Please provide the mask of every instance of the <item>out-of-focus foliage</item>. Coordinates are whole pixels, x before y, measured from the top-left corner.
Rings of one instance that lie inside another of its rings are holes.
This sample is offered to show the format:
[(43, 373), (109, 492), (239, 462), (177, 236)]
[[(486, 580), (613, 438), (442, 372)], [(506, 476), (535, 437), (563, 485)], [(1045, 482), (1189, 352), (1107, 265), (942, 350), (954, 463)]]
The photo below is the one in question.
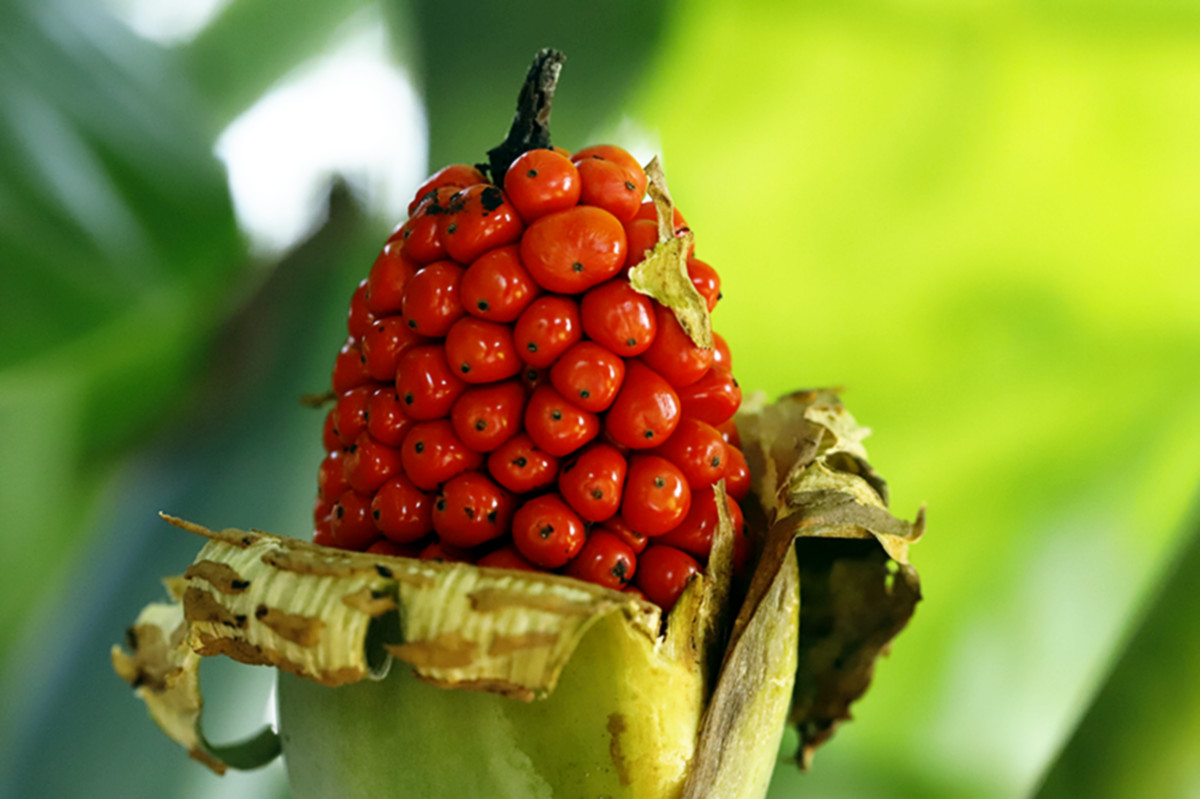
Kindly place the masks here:
[[(771, 796), (1001, 797), (1029, 790), (1072, 730), (1165, 563), (1200, 476), (1200, 203), (1200, 14), (1190, 2), (772, 3), (585, 3), (395, 3), (385, 5), (395, 48), (428, 94), (433, 162), (477, 160), (506, 131), (518, 82), (534, 49), (549, 44), (568, 51), (552, 126), (568, 148), (633, 127), (658, 138), (674, 197), (696, 233), (698, 254), (721, 270), (725, 295), (714, 325), (731, 342), (741, 383), (773, 393), (811, 385), (847, 385), (846, 404), (877, 433), (867, 444), (902, 516), (929, 502), (929, 534), (913, 554), (927, 599), (878, 671), (874, 687), (805, 776), (779, 768)], [(349, 294), (392, 220), (368, 222), (351, 212), (283, 264), (251, 264), (239, 239), (213, 142), (222, 128), (292, 67), (320, 52), (339, 23), (372, 3), (235, 0), (193, 41), (168, 50), (141, 40), (109, 18), (99, 0), (9, 0), (0, 11), (0, 519), (0, 796), (265, 795), (269, 778), (215, 782), (176, 754), (106, 668), (105, 651), (140, 606), (160, 594), (153, 578), (190, 558), (194, 545), (152, 517), (161, 507), (203, 522), (304, 534), (319, 452), (319, 417), (291, 400), (324, 384)], [(1183, 642), (1200, 640), (1200, 615), (1159, 613), (1140, 634), (1062, 762), (1087, 762), (1120, 748), (1126, 724), (1146, 724), (1200, 762), (1200, 732), (1169, 694), (1121, 693), (1138, 664), (1183, 664)], [(205, 673), (214, 719), (232, 717), (213, 737), (225, 741), (255, 727), (266, 672), (216, 668)]]

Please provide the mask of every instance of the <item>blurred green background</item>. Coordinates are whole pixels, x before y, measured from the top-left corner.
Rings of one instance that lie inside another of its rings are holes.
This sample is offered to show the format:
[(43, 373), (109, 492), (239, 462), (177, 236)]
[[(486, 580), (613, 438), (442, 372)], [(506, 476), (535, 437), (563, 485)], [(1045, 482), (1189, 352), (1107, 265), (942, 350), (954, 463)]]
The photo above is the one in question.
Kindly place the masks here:
[[(1002, 797), (1029, 794), (1050, 771), (1045, 796), (1200, 796), (1200, 523), (1195, 512), (1200, 456), (1200, 5), (1182, 0), (798, 2), (445, 3), (290, 0), (0, 0), (0, 795), (4, 797), (286, 797), (281, 767), (217, 779), (167, 742), (108, 666), (108, 650), (144, 603), (161, 597), (157, 576), (180, 571), (198, 545), (155, 518), (160, 508), (205, 524), (307, 535), (320, 447), (321, 414), (299, 407), (295, 397), (325, 386), (350, 294), (421, 179), (436, 164), (476, 160), (504, 135), (528, 58), (546, 44), (568, 52), (554, 113), (555, 142), (572, 149), (613, 140), (643, 158), (661, 152), (676, 200), (725, 283), (715, 327), (729, 339), (741, 384), (774, 394), (803, 386), (840, 385), (856, 417), (877, 432), (867, 443), (902, 517), (929, 503), (929, 534), (913, 554), (927, 597), (847, 724), (804, 776), (781, 764), (771, 797)], [(238, 738), (266, 717), (271, 672), (216, 660), (203, 666), (212, 739)]]

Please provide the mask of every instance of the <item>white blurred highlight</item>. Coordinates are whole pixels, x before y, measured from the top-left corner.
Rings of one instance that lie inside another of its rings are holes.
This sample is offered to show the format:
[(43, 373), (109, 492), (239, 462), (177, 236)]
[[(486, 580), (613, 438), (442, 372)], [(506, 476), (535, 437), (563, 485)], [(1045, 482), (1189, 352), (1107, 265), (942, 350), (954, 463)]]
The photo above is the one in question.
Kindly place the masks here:
[(336, 34), (328, 52), (299, 66), (229, 125), (217, 141), (216, 152), (227, 168), (236, 215), (256, 255), (275, 257), (309, 235), (324, 220), (328, 190), (335, 176), (343, 177), (364, 203), (368, 212), (398, 222), (404, 218), (409, 195), (424, 176), (428, 145), (427, 125), (421, 100), (405, 73), (389, 57), (386, 33), (376, 11), (356, 17)]
[(140, 36), (166, 46), (182, 44), (192, 40), (218, 16), (232, 0), (106, 0), (105, 4), (113, 15)]

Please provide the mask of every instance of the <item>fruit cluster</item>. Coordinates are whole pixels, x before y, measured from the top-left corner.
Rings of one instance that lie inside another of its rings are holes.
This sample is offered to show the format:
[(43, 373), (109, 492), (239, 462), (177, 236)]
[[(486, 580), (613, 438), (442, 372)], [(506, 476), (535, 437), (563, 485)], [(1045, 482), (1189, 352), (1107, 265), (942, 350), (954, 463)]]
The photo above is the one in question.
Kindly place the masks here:
[[(659, 243), (658, 207), (644, 198), (648, 180), (638, 161), (619, 147), (597, 145), (571, 155), (558, 148), (534, 148), (517, 157), (496, 186), (476, 167), (454, 164), (432, 175), (409, 206), (410, 218), (392, 234), (350, 302), (347, 340), (336, 359), (332, 379), (336, 404), (326, 417), (313, 541), (346, 549), (509, 568), (554, 571), (640, 595), (669, 610), (691, 576), (703, 569), (719, 519), (714, 485), (724, 478), (735, 535), (735, 566), (747, 556), (740, 503), (749, 490), (749, 475), (732, 420), (741, 398), (726, 343), (715, 333), (713, 348), (697, 347), (670, 309), (633, 288), (626, 274)], [(716, 270), (688, 254), (688, 274), (711, 312), (721, 296)], [(677, 211), (672, 222), (678, 236), (686, 225)]]

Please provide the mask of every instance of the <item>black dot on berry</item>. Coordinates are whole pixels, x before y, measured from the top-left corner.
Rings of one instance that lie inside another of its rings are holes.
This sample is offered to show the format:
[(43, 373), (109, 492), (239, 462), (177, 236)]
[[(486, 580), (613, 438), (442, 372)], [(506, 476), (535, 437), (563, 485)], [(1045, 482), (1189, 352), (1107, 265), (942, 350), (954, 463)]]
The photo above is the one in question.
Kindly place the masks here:
[(734, 377), (732, 380), (732, 384), (734, 387), (738, 387), (739, 385), (738, 381)]
[(460, 368), (462, 373), (466, 374), (470, 372), (471, 368), (468, 363), (463, 363)]
[(577, 273), (582, 273), (584, 270), (584, 265), (580, 262), (577, 261), (572, 264), (572, 269)]
[(603, 491), (597, 488), (593, 490), (591, 494), (593, 498), (598, 500), (603, 498)]
[(534, 178), (538, 176), (538, 173), (536, 169), (529, 169), (526, 173), (527, 178)]
[(652, 430), (646, 430), (643, 436), (647, 439), (652, 439), (654, 436), (654, 431)]
[(369, 421), (370, 417), (369, 410), (364, 410), (362, 413), (362, 417), (364, 422)]
[(519, 468), (522, 468), (526, 466), (528, 462), (524, 456), (521, 456), (511, 462)]
[(446, 508), (446, 503), (444, 498), (439, 498), (436, 503), (436, 509), (439, 511), (444, 511)]
[(531, 341), (527, 345), (527, 350), (530, 352), (537, 352), (538, 348), (536, 343)]
[(377, 331), (379, 332), (383, 332), (385, 328), (385, 326), (381, 324), (377, 327)]
[(451, 224), (447, 226), (446, 231), (448, 234), (452, 234), (456, 232), (457, 226), (456, 222)]
[(720, 466), (720, 460), (719, 456), (715, 456), (710, 460), (710, 465), (715, 468)]
[(339, 504), (336, 508), (335, 513), (336, 517), (340, 519), (344, 517), (344, 507)]
[(636, 185), (630, 181), (626, 181), (624, 185), (627, 190), (632, 191), (636, 191)]
[(627, 565), (623, 559), (616, 562), (611, 570), (611, 574), (623, 583), (627, 581)]
[(587, 389), (583, 389), (579, 391), (579, 396), (584, 399), (590, 398), (590, 393)]
[(414, 403), (414, 396), (411, 392), (407, 392), (404, 396), (404, 404), (410, 405)]
[(537, 380), (538, 376), (538, 371), (530, 369), (526, 374), (526, 379), (532, 382)]
[(629, 347), (634, 347), (637, 343), (636, 339), (631, 337), (631, 338), (627, 339), (626, 344)]
[(357, 444), (352, 444), (348, 449), (347, 451), (352, 454), (356, 452), (357, 448)]
[(552, 411), (551, 416), (553, 420), (557, 421), (561, 421), (563, 417), (561, 410), (557, 410)]
[(548, 539), (552, 535), (554, 531), (554, 527), (551, 525), (544, 525), (539, 531), (540, 537), (544, 539)]
[(474, 426), (477, 431), (482, 431), (486, 429), (487, 425), (486, 420), (481, 418), (477, 419)]
[(407, 323), (410, 328), (415, 330), (417, 326), (417, 322), (413, 319), (409, 319)]
[(410, 237), (411, 233), (411, 230), (407, 230), (403, 232), (403, 237), (405, 240)]
[(719, 300), (723, 298), (723, 292), (719, 292), (718, 295), (717, 299)]
[(492, 510), (485, 517), (488, 523), (495, 523), (497, 520), (497, 510)]
[(366, 360), (365, 355), (360, 355), (360, 363), (366, 364)]
[(473, 520), (475, 515), (474, 509), (469, 507), (465, 507), (464, 512), (468, 518)]
[(654, 481), (655, 487), (660, 488), (664, 488), (666, 484), (665, 478), (661, 477), (656, 477)]
[(489, 308), (489, 303), (485, 300), (479, 300), (477, 303), (477, 308), (481, 311), (487, 311)]
[(424, 443), (421, 441), (419, 441), (414, 444), (414, 448), (415, 452), (419, 454), (424, 452)]
[(381, 515), (379, 510), (377, 510), (379, 509), (373, 510), (372, 515), (374, 519), (379, 520)]

